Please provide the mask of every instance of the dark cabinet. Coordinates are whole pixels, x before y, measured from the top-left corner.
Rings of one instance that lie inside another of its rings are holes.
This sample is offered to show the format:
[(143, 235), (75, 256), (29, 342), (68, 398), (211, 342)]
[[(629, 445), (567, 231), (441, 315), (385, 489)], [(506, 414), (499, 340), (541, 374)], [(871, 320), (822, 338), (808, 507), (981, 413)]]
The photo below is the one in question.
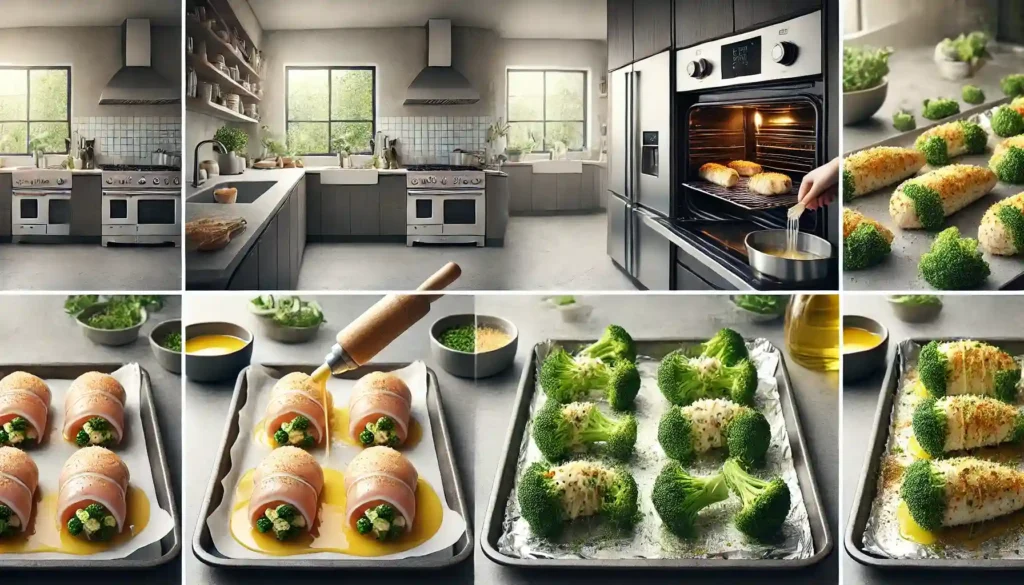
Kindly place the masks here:
[(276, 215), (264, 231), (254, 249), (258, 249), (259, 259), (259, 290), (275, 290), (282, 289), (278, 281), (277, 259), (278, 239), (278, 219)]
[(608, 70), (614, 70), (629, 64), (633, 62), (633, 0), (607, 0), (607, 18)]
[(102, 187), (100, 175), (76, 175), (72, 180), (71, 203), (71, 222), (69, 228), (70, 235), (85, 237), (100, 237), (102, 233)]
[(822, 9), (822, 0), (734, 0), (735, 20), (735, 27), (737, 31), (760, 27), (772, 22), (776, 22), (818, 10)]
[(292, 219), (291, 196), (288, 201), (283, 202), (277, 214), (276, 220), (278, 225), (277, 236), (278, 240), (277, 271), (278, 288), (288, 290), (291, 272), (291, 237)]
[(7, 241), (12, 235), (12, 200), (13, 178), (11, 173), (0, 173), (0, 242)]
[(732, 0), (675, 0), (675, 48), (685, 48), (734, 33), (734, 9)]
[(633, 37), (632, 60), (637, 61), (657, 54), (672, 47), (672, 0), (633, 0)]
[(259, 287), (259, 245), (253, 245), (233, 274), (228, 286), (228, 290), (257, 290)]
[(322, 235), (321, 226), (321, 192), (320, 175), (316, 173), (309, 173), (304, 179), (306, 199), (306, 232), (308, 236), (318, 236)]
[(407, 231), (407, 190), (404, 176), (381, 176), (379, 180), (379, 215), (380, 235), (385, 236), (405, 236)]

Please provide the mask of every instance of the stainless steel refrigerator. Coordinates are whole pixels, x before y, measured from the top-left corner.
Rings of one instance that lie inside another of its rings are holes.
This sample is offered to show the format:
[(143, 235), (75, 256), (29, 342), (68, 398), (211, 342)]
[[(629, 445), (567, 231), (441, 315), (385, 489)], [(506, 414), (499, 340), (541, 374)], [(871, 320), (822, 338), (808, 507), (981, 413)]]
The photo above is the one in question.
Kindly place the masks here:
[(615, 263), (644, 287), (653, 290), (670, 290), (671, 245), (666, 239), (652, 230), (645, 218), (670, 217), (672, 200), (671, 106), (673, 93), (671, 51), (658, 54), (610, 73), (609, 92), (608, 211), (608, 253)]

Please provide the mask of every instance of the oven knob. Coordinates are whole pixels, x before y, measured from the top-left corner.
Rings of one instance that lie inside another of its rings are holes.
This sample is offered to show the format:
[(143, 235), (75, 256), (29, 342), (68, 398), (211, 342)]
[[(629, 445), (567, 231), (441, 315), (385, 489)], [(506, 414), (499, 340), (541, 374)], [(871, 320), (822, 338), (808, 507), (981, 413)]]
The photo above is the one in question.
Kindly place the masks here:
[(700, 79), (705, 77), (710, 73), (711, 65), (706, 59), (702, 58), (690, 62), (687, 66), (687, 74), (693, 78)]
[(471, 180), (473, 184), (479, 184), (483, 181), (479, 178), (475, 178)]
[(141, 176), (138, 182), (139, 185), (146, 185), (147, 182), (145, 178)]
[(441, 184), (443, 185), (447, 185), (447, 178), (442, 178), (441, 180)]
[(113, 183), (113, 181), (111, 177), (107, 177), (105, 182), (108, 184), (108, 185)]
[(785, 66), (790, 66), (796, 61), (799, 51), (798, 47), (794, 43), (786, 41), (781, 41), (773, 46), (771, 53), (773, 61)]
[(413, 185), (418, 185), (419, 183), (419, 179), (415, 178), (411, 178), (410, 183)]
[(175, 186), (180, 184), (180, 179), (179, 177), (175, 177), (173, 181)]
[(63, 185), (65, 181), (64, 180), (63, 178), (58, 178), (56, 181), (57, 185)]

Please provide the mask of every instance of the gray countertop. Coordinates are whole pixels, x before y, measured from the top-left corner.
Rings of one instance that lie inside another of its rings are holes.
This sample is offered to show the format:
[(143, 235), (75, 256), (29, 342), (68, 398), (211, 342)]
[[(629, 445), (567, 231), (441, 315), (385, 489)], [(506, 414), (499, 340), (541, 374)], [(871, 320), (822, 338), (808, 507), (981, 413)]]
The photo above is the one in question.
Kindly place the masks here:
[[(142, 328), (139, 339), (130, 345), (119, 347), (108, 347), (97, 345), (86, 339), (73, 319), (63, 312), (64, 295), (18, 296), (12, 295), (0, 298), (0, 339), (4, 340), (0, 348), (0, 361), (7, 364), (58, 363), (122, 363), (137, 362), (149, 373), (166, 455), (171, 473), (180, 523), (182, 504), (182, 456), (181, 419), (182, 405), (181, 378), (163, 369), (154, 359), (148, 341), (148, 335), (159, 322), (181, 317), (181, 302), (178, 296), (165, 297), (165, 307), (158, 312), (151, 312), (148, 321)], [(180, 560), (174, 559), (164, 566), (144, 571), (114, 572), (110, 571), (88, 572), (87, 581), (110, 584), (131, 584), (144, 583), (181, 585)], [(38, 572), (21, 572), (5, 569), (3, 578), (26, 582), (38, 581), (41, 577), (44, 582), (72, 582), (83, 579), (82, 571), (46, 573), (45, 578)]]
[[(944, 307), (937, 320), (930, 323), (912, 325), (896, 320), (883, 295), (844, 294), (842, 313), (867, 316), (879, 321), (889, 329), (890, 337), (888, 361), (892, 359), (899, 341), (914, 337), (970, 336), (975, 337), (1020, 337), (1019, 320), (1006, 317), (1024, 313), (1024, 297), (1002, 296), (943, 296)], [(917, 584), (935, 579), (949, 582), (951, 573), (934, 571), (884, 571), (860, 565), (847, 554), (842, 543), (865, 461), (866, 454), (874, 427), (874, 418), (884, 374), (880, 371), (857, 384), (845, 384), (843, 391), (843, 443), (842, 500), (843, 532), (836, 546), (843, 547), (842, 564), (845, 583), (861, 585)], [(1019, 573), (987, 571), (983, 574), (957, 570), (955, 579), (959, 582), (982, 581), (994, 584), (1020, 583)]]

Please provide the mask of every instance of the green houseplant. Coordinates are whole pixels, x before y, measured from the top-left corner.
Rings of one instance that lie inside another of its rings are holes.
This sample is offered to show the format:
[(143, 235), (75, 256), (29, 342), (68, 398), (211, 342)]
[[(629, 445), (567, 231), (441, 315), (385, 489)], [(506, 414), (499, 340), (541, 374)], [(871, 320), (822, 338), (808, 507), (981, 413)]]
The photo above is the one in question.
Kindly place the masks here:
[(238, 156), (239, 153), (244, 153), (248, 142), (248, 135), (244, 130), (228, 126), (223, 126), (216, 131), (214, 138), (224, 146), (228, 153), (220, 154), (220, 170), (222, 175), (234, 175), (241, 174), (245, 169), (245, 159)]

